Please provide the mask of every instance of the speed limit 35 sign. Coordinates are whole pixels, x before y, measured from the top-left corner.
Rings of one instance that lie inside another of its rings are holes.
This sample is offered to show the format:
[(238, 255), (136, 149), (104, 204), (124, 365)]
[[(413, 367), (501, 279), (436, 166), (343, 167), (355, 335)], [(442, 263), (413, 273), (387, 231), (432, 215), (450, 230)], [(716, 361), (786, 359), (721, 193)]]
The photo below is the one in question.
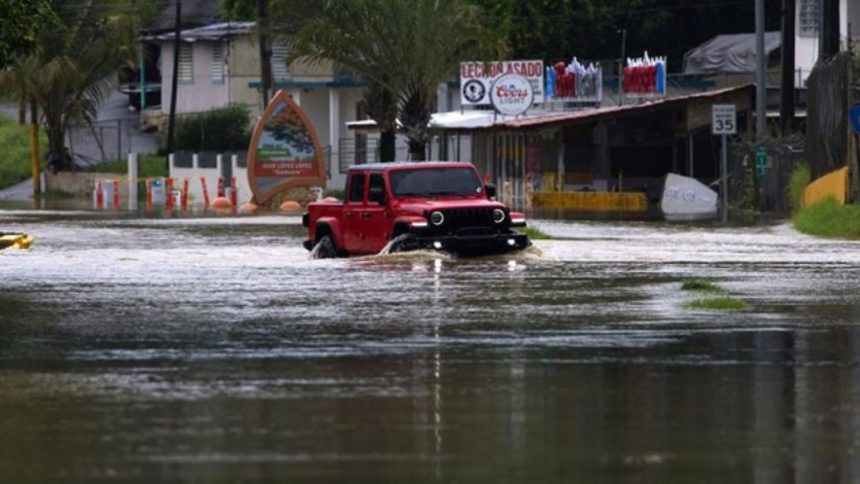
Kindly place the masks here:
[(712, 135), (733, 135), (737, 133), (736, 116), (736, 107), (732, 104), (717, 104), (712, 106)]

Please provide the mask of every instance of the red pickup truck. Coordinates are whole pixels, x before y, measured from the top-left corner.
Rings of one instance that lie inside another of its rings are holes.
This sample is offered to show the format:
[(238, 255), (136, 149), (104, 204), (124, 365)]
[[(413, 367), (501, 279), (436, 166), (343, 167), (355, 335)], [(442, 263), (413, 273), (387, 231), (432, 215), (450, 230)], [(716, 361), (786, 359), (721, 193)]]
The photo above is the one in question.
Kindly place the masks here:
[(317, 257), (324, 258), (346, 255), (375, 254), (387, 247), (390, 252), (420, 249), (432, 249), (464, 255), (478, 255), (522, 250), (530, 244), (527, 236), (511, 229), (526, 226), (524, 214), (509, 211), (505, 205), (494, 200), (495, 186), (482, 184), (473, 164), (458, 162), (396, 162), (353, 166), (349, 170), (343, 202), (317, 202), (309, 204), (302, 223), (308, 228), (308, 238), (303, 245)]

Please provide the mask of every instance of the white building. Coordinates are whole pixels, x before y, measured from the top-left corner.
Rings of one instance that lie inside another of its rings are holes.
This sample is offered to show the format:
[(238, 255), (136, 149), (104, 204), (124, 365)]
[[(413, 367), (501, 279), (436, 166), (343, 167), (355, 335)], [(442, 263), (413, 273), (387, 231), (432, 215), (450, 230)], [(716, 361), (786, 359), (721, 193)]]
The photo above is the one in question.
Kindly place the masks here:
[[(179, 54), (176, 110), (178, 114), (203, 112), (230, 104), (241, 104), (247, 106), (255, 117), (259, 117), (263, 110), (260, 82), (259, 49), (254, 31), (255, 22), (222, 22), (200, 27), (182, 30), (180, 34), (181, 42)], [(318, 134), (329, 164), (329, 187), (340, 188), (344, 185), (346, 169), (355, 162), (365, 161), (368, 154), (367, 142), (345, 128), (345, 123), (363, 118), (362, 97), (363, 85), (348, 74), (336, 72), (330, 64), (310, 64), (298, 61), (287, 65), (284, 60), (286, 55), (285, 47), (276, 43), (273, 47), (272, 66), (275, 90), (284, 88), (308, 114)], [(161, 96), (161, 111), (165, 116), (169, 111), (172, 91), (171, 81), (174, 67), (173, 32), (144, 37), (144, 42), (156, 44), (160, 47)]]
[[(818, 59), (819, 48), (821, 0), (797, 0), (795, 24), (796, 33), (795, 38), (795, 68), (799, 71), (798, 87), (803, 86)], [(847, 50), (849, 40), (855, 45), (860, 35), (860, 0), (840, 0), (839, 4), (840, 32), (841, 50)]]

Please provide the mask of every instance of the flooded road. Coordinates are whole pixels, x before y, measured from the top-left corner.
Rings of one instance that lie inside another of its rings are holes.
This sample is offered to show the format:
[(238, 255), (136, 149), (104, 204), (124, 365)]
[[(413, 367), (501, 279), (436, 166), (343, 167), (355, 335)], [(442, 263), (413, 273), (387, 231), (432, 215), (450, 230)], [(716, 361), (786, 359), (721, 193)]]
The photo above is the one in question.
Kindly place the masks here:
[[(0, 253), (0, 482), (154, 480), (198, 482), (279, 481), (434, 482), (857, 482), (860, 474), (860, 243), (821, 240), (799, 235), (785, 224), (731, 228), (651, 222), (536, 222), (555, 239), (536, 242), (536, 249), (516, 256), (460, 260), (427, 253), (312, 261), (302, 246), (300, 217), (158, 219), (76, 212), (0, 210), (0, 228), (36, 236), (32, 250)], [(729, 313), (689, 309), (685, 304), (698, 297), (680, 289), (688, 278), (709, 279), (749, 305), (749, 310)]]

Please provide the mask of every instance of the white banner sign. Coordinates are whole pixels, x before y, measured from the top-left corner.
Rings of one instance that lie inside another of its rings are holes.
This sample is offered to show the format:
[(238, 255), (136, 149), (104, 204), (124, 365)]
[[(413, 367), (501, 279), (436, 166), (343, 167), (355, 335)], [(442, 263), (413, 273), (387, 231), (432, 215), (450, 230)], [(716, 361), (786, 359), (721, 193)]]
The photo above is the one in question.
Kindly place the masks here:
[(530, 84), (533, 95), (533, 103), (544, 103), (544, 64), (542, 60), (521, 60), (517, 61), (489, 62), (464, 62), (460, 64), (460, 89), (462, 105), (491, 105), (491, 88), (498, 78), (507, 74), (515, 74), (527, 79)]

